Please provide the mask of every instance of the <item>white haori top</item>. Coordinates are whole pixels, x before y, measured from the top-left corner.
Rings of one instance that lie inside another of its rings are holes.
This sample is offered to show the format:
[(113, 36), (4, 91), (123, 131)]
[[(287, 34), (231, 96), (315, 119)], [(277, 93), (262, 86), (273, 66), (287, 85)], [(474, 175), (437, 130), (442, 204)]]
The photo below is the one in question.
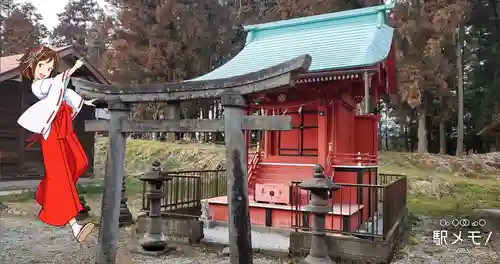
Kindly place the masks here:
[(24, 128), (34, 133), (41, 134), (45, 140), (48, 138), (52, 122), (54, 119), (63, 101), (73, 109), (72, 118), (74, 119), (81, 109), (83, 105), (84, 99), (74, 91), (66, 88), (70, 79), (68, 74), (69, 70), (67, 70), (52, 78), (47, 78), (34, 81), (31, 86), (33, 94), (40, 100), (26, 110), (20, 117), (17, 122)]

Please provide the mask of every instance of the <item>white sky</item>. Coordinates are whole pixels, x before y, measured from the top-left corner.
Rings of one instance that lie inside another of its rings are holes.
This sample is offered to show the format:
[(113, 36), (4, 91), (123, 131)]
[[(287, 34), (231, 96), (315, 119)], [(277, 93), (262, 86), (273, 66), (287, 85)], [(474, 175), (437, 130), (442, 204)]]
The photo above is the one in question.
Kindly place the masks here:
[[(13, 2), (18, 3), (31, 2), (36, 7), (38, 11), (43, 17), (43, 23), (48, 29), (52, 29), (57, 25), (58, 21), (57, 14), (63, 12), (65, 5), (69, 2), (75, 0), (16, 0)], [(97, 1), (101, 7), (105, 6), (105, 0), (97, 0)]]

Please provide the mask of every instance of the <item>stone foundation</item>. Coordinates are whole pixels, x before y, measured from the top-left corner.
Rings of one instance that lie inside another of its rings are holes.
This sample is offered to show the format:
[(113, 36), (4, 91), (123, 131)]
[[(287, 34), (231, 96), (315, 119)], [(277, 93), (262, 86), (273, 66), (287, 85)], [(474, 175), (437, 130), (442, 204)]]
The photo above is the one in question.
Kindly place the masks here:
[[(166, 238), (171, 241), (181, 242), (188, 243), (198, 243), (204, 238), (203, 229), (203, 222), (195, 219), (175, 218), (170, 217), (162, 216), (163, 233)], [(142, 237), (145, 233), (147, 229), (147, 214), (140, 214), (137, 219), (137, 235)]]
[[(342, 235), (341, 234), (335, 235), (332, 234), (327, 236), (328, 252), (332, 260), (341, 261), (338, 263), (361, 263), (384, 264), (390, 263), (393, 257), (398, 242), (404, 231), (404, 224), (406, 220), (406, 211), (396, 223), (393, 228), (388, 234), (386, 240), (378, 239), (373, 240), (369, 239), (364, 239), (352, 236)], [(310, 251), (311, 237), (312, 237), (310, 232), (292, 232), (290, 235), (290, 252), (295, 255), (305, 255)]]

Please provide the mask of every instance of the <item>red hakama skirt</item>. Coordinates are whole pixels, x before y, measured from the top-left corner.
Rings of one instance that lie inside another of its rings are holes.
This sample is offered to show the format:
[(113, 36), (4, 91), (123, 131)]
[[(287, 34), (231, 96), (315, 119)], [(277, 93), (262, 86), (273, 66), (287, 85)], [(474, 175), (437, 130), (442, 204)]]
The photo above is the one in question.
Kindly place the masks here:
[(83, 209), (78, 196), (75, 185), (79, 177), (85, 172), (88, 167), (88, 159), (79, 141), (74, 132), (72, 124), (72, 108), (63, 101), (52, 123), (48, 138), (45, 140), (41, 139), (41, 145), (45, 168), (45, 175), (36, 192), (36, 200), (42, 207), (38, 218), (45, 223), (54, 226), (64, 226), (70, 219), (74, 217)]

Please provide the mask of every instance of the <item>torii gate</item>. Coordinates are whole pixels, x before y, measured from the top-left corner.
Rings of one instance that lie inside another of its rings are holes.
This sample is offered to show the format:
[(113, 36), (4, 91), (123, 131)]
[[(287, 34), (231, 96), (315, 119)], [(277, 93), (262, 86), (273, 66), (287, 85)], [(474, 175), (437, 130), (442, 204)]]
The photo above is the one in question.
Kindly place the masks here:
[[(298, 74), (306, 72), (311, 64), (310, 55), (303, 55), (266, 69), (243, 75), (222, 79), (155, 84), (141, 84), (121, 86), (103, 85), (76, 78), (72, 79), (73, 84), (84, 98), (95, 98), (107, 102), (111, 120), (86, 120), (85, 130), (91, 132), (109, 132), (107, 173), (104, 181), (105, 185), (103, 196), (98, 250), (96, 264), (115, 264), (117, 240), (119, 225), (120, 202), (124, 172), (126, 133), (137, 132), (224, 132), (227, 157), (230, 261), (233, 264), (252, 264), (252, 254), (251, 231), (249, 216), (249, 203), (248, 198), (246, 148), (243, 130), (291, 130), (291, 120), (290, 116), (245, 116), (245, 95), (276, 89), (293, 87)], [(224, 119), (217, 120), (189, 119), (180, 120), (179, 101), (206, 98), (216, 98), (221, 96), (221, 103), (224, 108)], [(129, 103), (167, 102), (168, 120), (158, 120), (136, 121), (128, 120)]]

